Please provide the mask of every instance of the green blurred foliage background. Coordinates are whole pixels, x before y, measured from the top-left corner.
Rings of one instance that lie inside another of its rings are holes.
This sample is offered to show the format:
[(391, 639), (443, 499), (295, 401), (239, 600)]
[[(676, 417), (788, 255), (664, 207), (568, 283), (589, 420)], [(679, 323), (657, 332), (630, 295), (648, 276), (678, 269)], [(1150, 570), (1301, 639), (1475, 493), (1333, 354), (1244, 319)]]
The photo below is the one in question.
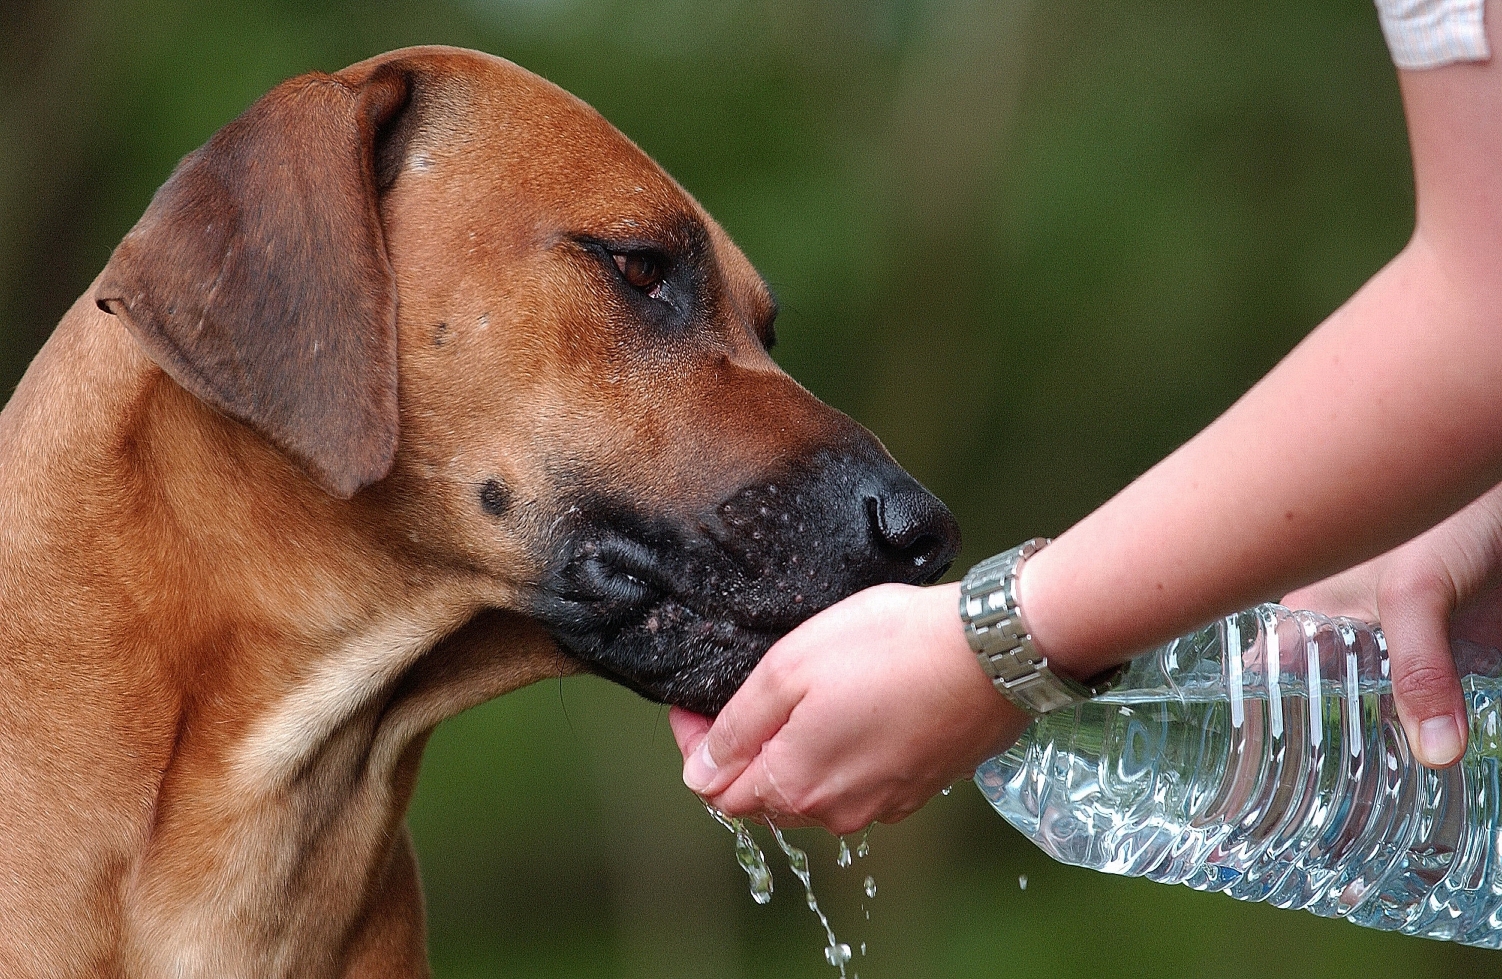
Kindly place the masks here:
[[(468, 45), (510, 58), (584, 97), (657, 158), (716, 215), (772, 283), (783, 303), (778, 360), (816, 393), (868, 424), (915, 474), (953, 506), (968, 536), (960, 568), (1027, 536), (1060, 532), (1210, 420), (1401, 247), (1411, 226), (1412, 188), (1396, 82), (1368, 0), (1021, 2), (1017, 0), (468, 0), (224, 3), (181, 0), (0, 0), (0, 390), (7, 394), (64, 309), (81, 293), (177, 160), (282, 78), (416, 42)], [(434, 736), (411, 817), (424, 869), (437, 976), (825, 977), (821, 935), (785, 870), (772, 906), (752, 905), (730, 843), (678, 781), (679, 762), (661, 709), (586, 677), (537, 685), (448, 722)], [(1501, 956), (1051, 864), (962, 786), (900, 826), (876, 828), (871, 857), (839, 871), (823, 833), (794, 833), (814, 854), (816, 887), (843, 939), (870, 943), (862, 977), (1495, 975)], [(864, 919), (859, 881), (869, 871), (881, 888)]]

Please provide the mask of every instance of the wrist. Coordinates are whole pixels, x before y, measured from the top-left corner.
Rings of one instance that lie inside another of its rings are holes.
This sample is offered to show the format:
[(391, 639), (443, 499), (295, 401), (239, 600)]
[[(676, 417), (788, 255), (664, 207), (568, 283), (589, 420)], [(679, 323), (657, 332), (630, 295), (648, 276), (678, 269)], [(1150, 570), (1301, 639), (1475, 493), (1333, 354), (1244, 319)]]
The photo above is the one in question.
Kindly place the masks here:
[(998, 692), (982, 668), (967, 638), (963, 621), (957, 613), (960, 596), (960, 582), (923, 588), (928, 621), (931, 625), (933, 638), (930, 646), (944, 666), (952, 696), (953, 709), (976, 722), (979, 728), (989, 733), (970, 747), (979, 749), (974, 758), (975, 763), (1004, 751), (1032, 718), (1009, 699)]
[(966, 638), (981, 667), (999, 693), (1036, 718), (1103, 694), (1120, 678), (1121, 667), (1072, 675), (1063, 660), (1052, 663), (1036, 641), (1023, 605), (1020, 577), (1049, 541), (1037, 537), (971, 567), (961, 584), (959, 614), (964, 625)]
[(1069, 641), (1066, 626), (1061, 622), (1055, 584), (1059, 557), (1064, 552), (1045, 547), (1024, 563), (1018, 574), (1016, 589), (1019, 607), (1023, 611), (1035, 648), (1062, 672), (1074, 678), (1090, 677), (1113, 664), (1097, 662), (1098, 658)]

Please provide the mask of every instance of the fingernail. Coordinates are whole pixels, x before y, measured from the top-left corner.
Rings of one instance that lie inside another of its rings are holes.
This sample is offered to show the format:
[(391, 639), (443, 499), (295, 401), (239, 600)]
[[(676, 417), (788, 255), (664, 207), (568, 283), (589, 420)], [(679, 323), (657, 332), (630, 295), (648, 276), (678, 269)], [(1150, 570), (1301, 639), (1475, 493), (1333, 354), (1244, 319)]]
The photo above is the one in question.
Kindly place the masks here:
[(708, 748), (708, 738), (706, 737), (685, 763), (683, 774), (683, 781), (694, 793), (701, 793), (713, 782), (718, 767), (710, 756)]
[(1423, 721), (1420, 726), (1420, 750), (1425, 760), (1433, 765), (1446, 765), (1455, 760), (1460, 752), (1460, 738), (1454, 719), (1448, 716), (1438, 716)]

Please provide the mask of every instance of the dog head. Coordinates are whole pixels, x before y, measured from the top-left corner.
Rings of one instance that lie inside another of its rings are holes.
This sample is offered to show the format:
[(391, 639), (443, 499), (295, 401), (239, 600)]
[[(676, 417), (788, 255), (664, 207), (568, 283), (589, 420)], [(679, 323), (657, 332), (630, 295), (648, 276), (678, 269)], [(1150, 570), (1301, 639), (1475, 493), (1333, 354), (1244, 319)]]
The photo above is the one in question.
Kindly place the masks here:
[(770, 359), (776, 303), (753, 267), (691, 196), (587, 105), (507, 61), (457, 49), (425, 48), (395, 52), (331, 75), (306, 75), (279, 86), (183, 161), (112, 258), (95, 294), (100, 307), (120, 317), (150, 356), (186, 390), (276, 447), (320, 491), (370, 515), (393, 550), (474, 584), (477, 606), (515, 610), (539, 620), (576, 659), (650, 697), (705, 711), (718, 710), (777, 636), (845, 595), (881, 581), (932, 582), (947, 569), (959, 546), (951, 514), (894, 463), (872, 434), (803, 390)]

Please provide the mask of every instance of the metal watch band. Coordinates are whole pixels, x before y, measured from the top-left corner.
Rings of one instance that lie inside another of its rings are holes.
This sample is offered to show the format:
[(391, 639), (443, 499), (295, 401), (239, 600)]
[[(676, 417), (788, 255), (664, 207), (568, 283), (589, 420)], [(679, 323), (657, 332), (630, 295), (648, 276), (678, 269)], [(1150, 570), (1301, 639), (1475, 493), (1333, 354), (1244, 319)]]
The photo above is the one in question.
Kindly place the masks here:
[(1034, 718), (1092, 698), (1108, 690), (1125, 670), (1125, 665), (1114, 667), (1083, 682), (1051, 672), (1046, 658), (1038, 653), (1017, 602), (1017, 578), (1023, 563), (1050, 541), (1044, 538), (1035, 538), (973, 566), (961, 584), (960, 613), (968, 642), (996, 689)]

